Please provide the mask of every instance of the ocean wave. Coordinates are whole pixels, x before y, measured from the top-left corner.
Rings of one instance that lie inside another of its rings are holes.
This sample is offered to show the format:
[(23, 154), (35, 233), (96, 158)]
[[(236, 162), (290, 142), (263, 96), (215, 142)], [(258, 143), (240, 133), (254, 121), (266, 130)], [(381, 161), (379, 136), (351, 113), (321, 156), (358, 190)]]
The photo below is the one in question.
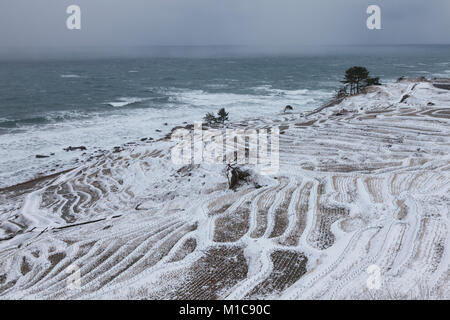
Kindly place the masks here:
[(295, 99), (301, 99), (307, 96), (325, 97), (329, 95), (329, 92), (325, 90), (296, 89), (291, 90), (285, 89), (276, 89), (269, 85), (261, 85), (263, 86), (252, 87), (253, 91), (260, 94), (263, 93), (270, 96), (279, 96), (279, 97), (283, 96)]
[(121, 97), (123, 98), (118, 98), (118, 101), (111, 102), (107, 102), (106, 104), (113, 107), (122, 107), (134, 104), (147, 100), (148, 99), (143, 98), (133, 97)]
[(7, 128), (16, 128), (20, 126), (21, 125), (28, 125), (43, 124), (47, 122), (49, 122), (48, 121), (47, 117), (43, 116), (36, 116), (38, 117), (33, 117), (21, 119), (0, 119), (0, 127)]
[(74, 121), (91, 117), (95, 114), (71, 110), (67, 110), (65, 111), (61, 111), (51, 112), (45, 113), (41, 115), (30, 115), (29, 117), (25, 118), (18, 119), (14, 118), (0, 118), (0, 128), (4, 128), (13, 129), (17, 128), (24, 129), (34, 126), (53, 124), (66, 121)]
[(213, 89), (224, 89), (230, 87), (226, 84), (206, 84), (205, 87)]
[(443, 73), (433, 73), (432, 76), (438, 78), (449, 78), (449, 74), (450, 72), (449, 72), (450, 70), (445, 70), (447, 71), (443, 71)]
[(170, 107), (181, 107), (192, 110), (192, 112), (198, 114), (200, 120), (206, 112), (216, 111), (221, 108), (224, 108), (230, 112), (230, 117), (235, 119), (242, 118), (247, 118), (255, 115), (256, 110), (261, 116), (280, 112), (286, 105), (290, 105), (297, 111), (311, 110), (318, 107), (332, 96), (332, 92), (324, 90), (311, 90), (307, 89), (287, 90), (276, 89), (266, 86), (261, 86), (254, 90), (250, 90), (246, 93), (209, 92), (201, 90), (182, 90), (178, 89), (166, 93), (170, 97), (168, 101), (174, 105)]
[(395, 63), (392, 65), (396, 67), (407, 68), (414, 68), (417, 66), (413, 65), (409, 65), (401, 63)]
[(63, 74), (59, 76), (62, 78), (81, 78), (81, 76), (74, 74)]

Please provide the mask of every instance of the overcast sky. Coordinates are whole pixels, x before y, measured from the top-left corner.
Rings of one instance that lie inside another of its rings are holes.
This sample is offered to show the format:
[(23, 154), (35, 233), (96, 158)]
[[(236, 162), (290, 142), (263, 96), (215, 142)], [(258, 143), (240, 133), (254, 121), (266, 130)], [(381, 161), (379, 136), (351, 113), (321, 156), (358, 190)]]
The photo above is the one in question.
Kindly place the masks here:
[[(45, 48), (69, 46), (117, 46), (188, 45), (294, 46), (311, 45), (356, 44), (450, 44), (450, 0), (244, 0), (41, 0), (0, 0), (0, 48), (13, 47), (41, 47)], [(80, 5), (82, 13), (82, 30), (72, 32), (66, 28), (66, 7), (72, 4)], [(371, 31), (366, 28), (366, 10), (369, 4), (378, 4), (382, 10), (382, 30)]]

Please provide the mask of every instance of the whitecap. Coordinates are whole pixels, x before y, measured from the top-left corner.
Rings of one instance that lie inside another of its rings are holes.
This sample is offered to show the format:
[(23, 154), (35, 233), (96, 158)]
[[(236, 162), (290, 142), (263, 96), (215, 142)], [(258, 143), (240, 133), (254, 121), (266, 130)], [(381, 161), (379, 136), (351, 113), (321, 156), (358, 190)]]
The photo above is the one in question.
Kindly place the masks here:
[(223, 89), (228, 88), (228, 85), (226, 84), (208, 84), (206, 85), (205, 86), (212, 89)]
[(80, 78), (81, 76), (74, 74), (64, 74), (59, 76), (62, 78)]
[(141, 102), (147, 99), (135, 97), (121, 97), (123, 98), (119, 98), (118, 101), (108, 102), (107, 105), (114, 107), (122, 107), (140, 102)]

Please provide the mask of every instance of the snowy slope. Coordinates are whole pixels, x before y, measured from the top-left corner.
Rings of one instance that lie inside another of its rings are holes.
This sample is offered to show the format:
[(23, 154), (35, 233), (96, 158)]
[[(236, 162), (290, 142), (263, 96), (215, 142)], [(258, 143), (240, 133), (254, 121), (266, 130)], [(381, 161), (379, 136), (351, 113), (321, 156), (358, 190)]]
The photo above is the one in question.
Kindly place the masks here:
[[(450, 91), (436, 88), (429, 82), (403, 81), (371, 89), (369, 93), (349, 98), (339, 104), (308, 116), (294, 113), (228, 125), (237, 128), (257, 128), (280, 127), (280, 170), (276, 176), (260, 176), (255, 172), (251, 182), (234, 191), (228, 190), (224, 164), (176, 165), (171, 161), (170, 152), (175, 143), (167, 139), (130, 146), (119, 152), (111, 152), (73, 170), (31, 186), (1, 191), (0, 219), (0, 298), (88, 299), (92, 298), (145, 299), (175, 299), (180, 298), (223, 299), (273, 298), (296, 299), (325, 298), (450, 298), (449, 248), (450, 186)], [(369, 290), (367, 268), (374, 265), (380, 270), (381, 290)], [(81, 289), (70, 289), (67, 285), (73, 265), (81, 271)]]

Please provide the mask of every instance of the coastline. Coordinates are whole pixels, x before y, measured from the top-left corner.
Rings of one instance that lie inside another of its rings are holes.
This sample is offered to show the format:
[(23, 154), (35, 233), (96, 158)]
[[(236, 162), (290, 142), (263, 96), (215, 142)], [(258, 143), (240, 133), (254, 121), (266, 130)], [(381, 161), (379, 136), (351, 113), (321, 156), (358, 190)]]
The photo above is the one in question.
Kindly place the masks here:
[[(445, 91), (448, 79), (435, 83), (418, 79), (406, 79), (397, 83), (371, 88), (367, 93), (332, 102), (306, 114), (292, 113), (275, 115), (273, 120), (259, 119), (229, 124), (229, 128), (280, 126), (284, 133), (280, 135), (280, 171), (275, 177), (257, 177), (260, 188), (245, 184), (235, 191), (227, 190), (223, 165), (176, 166), (170, 162), (170, 137), (107, 152), (93, 163), (2, 189), (0, 193), (37, 191), (38, 198), (22, 198), (25, 206), (3, 213), (11, 225), (0, 224), (0, 229), (9, 231), (13, 237), (0, 243), (0, 258), (10, 261), (12, 251), (22, 267), (9, 272), (0, 287), (0, 297), (90, 298), (97, 297), (132, 298), (143, 296), (148, 299), (193, 297), (200, 298), (344, 298), (364, 296), (365, 269), (372, 264), (379, 265), (393, 285), (407, 289), (402, 295), (415, 288), (409, 284), (425, 275), (433, 280), (432, 292), (441, 297), (450, 297), (446, 257), (450, 250), (446, 244), (450, 225), (445, 211), (450, 202), (447, 193), (450, 187), (450, 160), (448, 154), (449, 92)], [(88, 280), (81, 294), (68, 292), (63, 285), (62, 266), (79, 261)], [(54, 226), (60, 231), (41, 234), (45, 227), (36, 216), (42, 212), (49, 221), (55, 216)], [(47, 277), (32, 267), (45, 266), (43, 258), (33, 259), (33, 249), (52, 262)], [(143, 293), (138, 289), (145, 284), (154, 288)], [(213, 284), (203, 291), (195, 283)], [(16, 230), (27, 230), (26, 236)], [(84, 224), (91, 220), (100, 223)]]

